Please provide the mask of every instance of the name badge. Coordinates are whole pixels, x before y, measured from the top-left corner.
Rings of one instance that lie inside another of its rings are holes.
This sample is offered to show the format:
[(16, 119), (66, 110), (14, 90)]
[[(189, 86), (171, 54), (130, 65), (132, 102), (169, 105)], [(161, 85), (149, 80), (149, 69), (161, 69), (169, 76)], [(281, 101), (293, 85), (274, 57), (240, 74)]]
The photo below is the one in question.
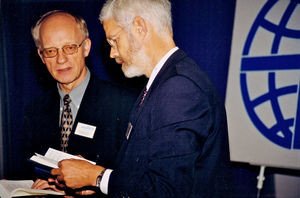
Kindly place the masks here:
[(75, 135), (79, 135), (85, 137), (90, 138), (92, 139), (94, 135), (96, 128), (95, 126), (90, 125), (78, 122), (75, 132)]
[(126, 136), (127, 140), (128, 140), (131, 133), (133, 127), (131, 123), (129, 121), (128, 126), (128, 127), (126, 131)]

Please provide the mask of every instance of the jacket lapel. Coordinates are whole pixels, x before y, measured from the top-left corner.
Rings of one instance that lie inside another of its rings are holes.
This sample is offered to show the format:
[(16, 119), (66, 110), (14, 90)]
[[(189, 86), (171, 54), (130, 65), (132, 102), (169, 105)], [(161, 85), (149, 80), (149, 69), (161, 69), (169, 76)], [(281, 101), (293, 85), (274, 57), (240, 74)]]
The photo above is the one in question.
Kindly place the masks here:
[(161, 83), (168, 79), (171, 76), (176, 74), (176, 70), (174, 68), (177, 63), (187, 55), (180, 49), (176, 51), (167, 59), (167, 60), (155, 78), (149, 90), (148, 91), (146, 96), (141, 106), (139, 106), (139, 104), (142, 98), (143, 92), (141, 92), (135, 104), (131, 113), (130, 121), (132, 122), (133, 127), (134, 129), (135, 124), (139, 118), (140, 114), (143, 112), (143, 108), (147, 105), (147, 102), (151, 95), (159, 85)]
[[(155, 89), (159, 87), (159, 84), (163, 82), (169, 78), (171, 76), (176, 74), (176, 70), (174, 68), (177, 63), (187, 55), (183, 52), (183, 51), (179, 49), (169, 57), (157, 75), (148, 91), (146, 96), (141, 106), (139, 106), (139, 104), (142, 98), (143, 92), (144, 91), (141, 92), (132, 109), (130, 115), (130, 122), (132, 125), (131, 134), (132, 132), (133, 133), (137, 122), (143, 112), (144, 108), (147, 104), (147, 101), (151, 98), (151, 94), (155, 91)], [(122, 159), (126, 150), (129, 140), (130, 142), (130, 137), (127, 141), (124, 141), (119, 152), (115, 165), (118, 166)]]

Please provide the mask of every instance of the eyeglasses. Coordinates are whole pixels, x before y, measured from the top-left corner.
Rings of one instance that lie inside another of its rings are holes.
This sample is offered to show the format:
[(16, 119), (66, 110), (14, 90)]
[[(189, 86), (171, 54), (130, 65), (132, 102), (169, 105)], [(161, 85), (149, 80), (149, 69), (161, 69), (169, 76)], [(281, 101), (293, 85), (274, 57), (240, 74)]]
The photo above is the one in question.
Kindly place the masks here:
[(116, 49), (118, 46), (118, 39), (119, 39), (118, 35), (126, 28), (130, 25), (131, 25), (131, 22), (127, 24), (119, 30), (119, 31), (109, 38), (107, 38), (107, 41), (111, 47), (112, 48)]
[(117, 48), (118, 43), (118, 39), (120, 37), (117, 37), (121, 32), (121, 31), (125, 29), (123, 28), (122, 28), (113, 36), (111, 37), (116, 37), (118, 38), (113, 39), (114, 38), (107, 38), (107, 41), (111, 47), (112, 48)]
[[(78, 48), (80, 48), (81, 47), (83, 43), (86, 39), (84, 39), (79, 45), (75, 44), (65, 45), (61, 48), (64, 54), (69, 55), (71, 55), (78, 52)], [(42, 54), (44, 58), (52, 58), (56, 56), (57, 56), (59, 48), (53, 47), (49, 47), (51, 48), (46, 48), (40, 51), (40, 54)]]

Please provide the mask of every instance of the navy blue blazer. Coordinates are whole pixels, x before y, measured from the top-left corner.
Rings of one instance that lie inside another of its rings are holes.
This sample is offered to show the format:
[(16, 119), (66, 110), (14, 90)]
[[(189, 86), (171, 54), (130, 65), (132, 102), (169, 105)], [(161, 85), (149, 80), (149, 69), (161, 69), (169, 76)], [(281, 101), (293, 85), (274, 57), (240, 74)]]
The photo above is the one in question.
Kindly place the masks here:
[(178, 50), (168, 59), (158, 74), (148, 92), (142, 105), (138, 105), (141, 95), (137, 100), (131, 112), (130, 121), (132, 128), (119, 153), (114, 170), (109, 178), (108, 194), (114, 197), (145, 197), (156, 198), (163, 197), (167, 198), (176, 197), (182, 198), (187, 197), (207, 198), (214, 197), (229, 197), (231, 189), (230, 175), (229, 152), (226, 115), (224, 105), (215, 88), (205, 73), (183, 51)]
[[(137, 96), (134, 92), (127, 90), (120, 86), (104, 81), (92, 74), (81, 102), (69, 139), (68, 153), (76, 155), (81, 155), (86, 158), (108, 167), (113, 167), (117, 154), (124, 138), (129, 116), (130, 110)], [(56, 87), (44, 95), (34, 100), (26, 106), (24, 117), (24, 135), (26, 135), (23, 142), (27, 143), (24, 150), (25, 158), (29, 158), (35, 151), (42, 154), (50, 147), (60, 150), (60, 130), (59, 121), (60, 97)], [(96, 130), (92, 139), (73, 134), (76, 129), (78, 122), (91, 125), (96, 126)]]

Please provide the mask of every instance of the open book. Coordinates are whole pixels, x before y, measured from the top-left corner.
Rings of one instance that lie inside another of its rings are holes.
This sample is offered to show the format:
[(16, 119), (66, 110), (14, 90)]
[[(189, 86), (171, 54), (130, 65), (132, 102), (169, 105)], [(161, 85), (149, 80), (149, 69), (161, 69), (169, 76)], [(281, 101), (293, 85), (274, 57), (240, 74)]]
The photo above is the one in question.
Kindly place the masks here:
[(60, 151), (56, 150), (52, 148), (49, 148), (44, 156), (37, 153), (30, 158), (30, 160), (34, 162), (50, 168), (58, 168), (58, 162), (65, 159), (75, 159), (84, 160), (89, 162), (93, 164), (97, 164), (95, 162), (87, 160), (88, 159), (83, 158), (73, 155)]
[(63, 195), (63, 194), (58, 192), (47, 190), (30, 189), (33, 183), (33, 181), (31, 180), (17, 180), (19, 181), (13, 180), (0, 180), (0, 197), (3, 198), (7, 198), (24, 196), (28, 196), (45, 195)]

